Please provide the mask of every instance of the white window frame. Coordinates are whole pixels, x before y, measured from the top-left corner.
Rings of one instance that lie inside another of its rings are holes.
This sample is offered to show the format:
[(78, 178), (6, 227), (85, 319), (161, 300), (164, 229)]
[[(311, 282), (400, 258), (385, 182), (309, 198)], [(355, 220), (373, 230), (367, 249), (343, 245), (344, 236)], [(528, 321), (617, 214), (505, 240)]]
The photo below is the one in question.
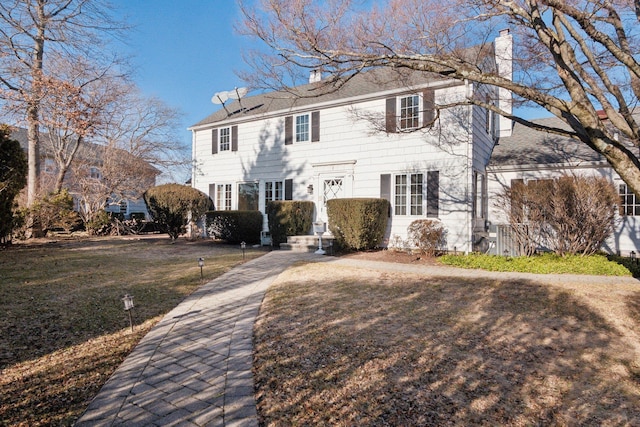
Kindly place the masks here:
[(226, 151), (231, 151), (231, 127), (223, 127), (218, 130), (219, 134), (218, 136), (219, 152)]
[(271, 201), (284, 200), (284, 181), (265, 181), (265, 206)]
[(618, 187), (618, 192), (620, 199), (619, 215), (623, 216), (640, 216), (640, 200), (626, 184), (620, 183)]
[[(398, 129), (405, 131), (417, 129), (422, 125), (422, 113), (421, 109), (422, 101), (422, 94), (411, 94), (398, 97), (397, 105), (398, 113)], [(406, 103), (411, 98), (411, 104)]]
[(424, 217), (426, 210), (426, 174), (422, 173), (408, 173), (404, 174), (398, 174), (394, 175), (393, 188), (394, 214), (400, 216)]
[(215, 204), (216, 210), (232, 210), (233, 194), (233, 184), (229, 183), (224, 183), (222, 184), (216, 184), (216, 202)]
[(311, 113), (306, 113), (294, 116), (294, 143), (305, 142), (309, 142), (311, 139)]

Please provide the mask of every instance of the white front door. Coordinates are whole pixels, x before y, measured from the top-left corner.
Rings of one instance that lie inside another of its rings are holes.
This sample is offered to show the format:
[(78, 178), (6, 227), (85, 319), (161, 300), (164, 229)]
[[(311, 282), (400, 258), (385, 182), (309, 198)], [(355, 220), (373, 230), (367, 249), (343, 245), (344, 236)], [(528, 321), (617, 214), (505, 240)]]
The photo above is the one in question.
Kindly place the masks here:
[(345, 187), (346, 182), (344, 176), (325, 177), (321, 176), (320, 179), (320, 186), (321, 190), (319, 203), (320, 211), (319, 219), (328, 224), (328, 219), (326, 205), (328, 200), (347, 197)]

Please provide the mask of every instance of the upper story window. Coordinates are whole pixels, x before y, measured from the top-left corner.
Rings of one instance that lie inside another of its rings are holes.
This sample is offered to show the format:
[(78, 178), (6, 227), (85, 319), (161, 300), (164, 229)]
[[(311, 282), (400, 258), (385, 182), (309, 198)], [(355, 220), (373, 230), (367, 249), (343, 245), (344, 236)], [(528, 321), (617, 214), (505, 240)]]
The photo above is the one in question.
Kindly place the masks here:
[(406, 132), (433, 125), (436, 118), (436, 114), (435, 93), (433, 89), (426, 89), (420, 93), (387, 98), (385, 101), (385, 116), (384, 121), (385, 131), (389, 133)]
[(231, 133), (230, 128), (222, 128), (218, 131), (220, 131), (219, 137), (220, 145), (220, 151), (228, 151), (230, 150), (231, 140)]
[(101, 175), (100, 170), (96, 167), (90, 167), (90, 169), (89, 174), (90, 178), (99, 179), (101, 179)]
[(285, 145), (290, 145), (294, 143), (305, 142), (320, 142), (320, 111), (314, 111), (314, 112), (302, 114), (294, 116), (286, 116), (284, 121), (285, 133), (285, 137), (284, 141)]
[(640, 201), (632, 191), (628, 188), (626, 184), (619, 184), (620, 205), (619, 210), (621, 216), (640, 216)]
[(304, 114), (295, 117), (295, 142), (304, 142), (309, 141), (310, 127), (310, 114)]
[(230, 127), (217, 128), (212, 130), (212, 154), (225, 151), (238, 151), (238, 126), (232, 126)]
[(403, 130), (417, 129), (420, 125), (420, 95), (411, 95), (400, 98), (400, 117), (399, 128)]

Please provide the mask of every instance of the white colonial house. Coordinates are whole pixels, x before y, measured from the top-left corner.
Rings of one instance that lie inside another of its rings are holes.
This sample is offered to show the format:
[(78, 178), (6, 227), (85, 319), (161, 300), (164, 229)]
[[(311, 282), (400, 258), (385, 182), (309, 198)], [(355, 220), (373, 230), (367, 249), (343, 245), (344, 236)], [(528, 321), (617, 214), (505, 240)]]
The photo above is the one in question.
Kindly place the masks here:
[[(613, 183), (620, 196), (619, 214), (615, 221), (614, 235), (604, 244), (603, 250), (612, 253), (620, 253), (626, 256), (632, 251), (637, 252), (640, 247), (640, 200), (636, 197), (602, 156), (583, 144), (575, 140), (537, 131), (516, 123), (510, 136), (501, 138), (495, 146), (487, 169), (490, 204), (489, 208), (491, 252), (501, 254), (503, 250), (511, 251), (508, 239), (501, 243), (500, 225), (507, 223), (503, 209), (492, 202), (499, 199), (498, 194), (518, 180), (525, 182), (536, 180), (550, 179), (566, 175), (605, 177)], [(556, 117), (533, 120), (542, 126), (567, 129), (567, 125)]]
[[(407, 73), (386, 69), (359, 74), (334, 91), (328, 91), (319, 73), (312, 73), (309, 84), (295, 88), (295, 92), (273, 92), (244, 97), (229, 104), (192, 126), (194, 168), (192, 186), (210, 195), (217, 210), (255, 209), (264, 213), (266, 204), (272, 200), (312, 200), (316, 205), (315, 220), (327, 222), (326, 201), (333, 198), (358, 198), (383, 197), (391, 202), (391, 210), (384, 245), (407, 238), (407, 228), (413, 220), (428, 218), (441, 220), (447, 230), (447, 245), (450, 250), (471, 251), (482, 236), (486, 236), (488, 208), (486, 170), (496, 139), (510, 134), (511, 122), (488, 113), (485, 109), (468, 105), (441, 109), (438, 114), (434, 107), (454, 104), (473, 96), (501, 99), (503, 110), (511, 109), (510, 97), (488, 92), (495, 89), (424, 73)], [(484, 55), (486, 67), (495, 67), (505, 75), (511, 76), (511, 34), (504, 30), (490, 48), (474, 54)]]

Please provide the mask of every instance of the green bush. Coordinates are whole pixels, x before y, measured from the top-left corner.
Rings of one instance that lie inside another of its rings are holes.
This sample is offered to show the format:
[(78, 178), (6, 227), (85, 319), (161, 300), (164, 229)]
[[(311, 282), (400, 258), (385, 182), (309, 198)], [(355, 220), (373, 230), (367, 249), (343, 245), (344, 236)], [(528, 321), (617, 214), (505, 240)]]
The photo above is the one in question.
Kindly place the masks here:
[(491, 271), (536, 273), (541, 274), (575, 274), (621, 276), (632, 276), (631, 271), (623, 265), (609, 260), (606, 256), (600, 255), (583, 256), (573, 255), (560, 256), (552, 253), (546, 253), (541, 255), (513, 257), (509, 257), (494, 255), (475, 254), (461, 255), (444, 255), (438, 259), (443, 263), (449, 265), (465, 268), (481, 269)]
[(273, 201), (268, 203), (266, 208), (268, 219), (268, 225), (272, 240), (272, 244), (276, 246), (287, 241), (287, 236), (302, 235), (308, 235), (312, 229), (314, 207), (314, 203), (310, 201)]
[(143, 196), (149, 212), (155, 222), (166, 230), (173, 241), (181, 234), (185, 232), (189, 219), (196, 221), (209, 210), (213, 209), (213, 203), (208, 195), (192, 187), (178, 184), (164, 184), (150, 189), (145, 192)]
[(380, 244), (384, 236), (388, 219), (389, 203), (386, 199), (370, 198), (349, 198), (347, 199), (334, 199), (327, 201), (327, 209), (330, 230), (335, 237), (338, 245), (343, 248), (351, 250), (362, 250), (375, 248)]
[(5, 126), (0, 126), (0, 243), (4, 242), (5, 239), (10, 242), (10, 237), (14, 229), (18, 224), (18, 220), (14, 215), (14, 211), (16, 206), (14, 202), (15, 198), (26, 184), (27, 164), (26, 156), (20, 146), (19, 142), (9, 139), (10, 129)]
[(107, 212), (103, 210), (99, 211), (85, 224), (88, 234), (102, 236), (111, 234), (112, 226), (112, 216)]
[(247, 243), (256, 243), (260, 241), (260, 233), (262, 229), (263, 220), (263, 216), (261, 212), (253, 210), (249, 211), (244, 210), (240, 211), (224, 210), (226, 211), (211, 211), (206, 213), (206, 221), (207, 233), (214, 238), (227, 241), (229, 243), (239, 243), (243, 241)]

